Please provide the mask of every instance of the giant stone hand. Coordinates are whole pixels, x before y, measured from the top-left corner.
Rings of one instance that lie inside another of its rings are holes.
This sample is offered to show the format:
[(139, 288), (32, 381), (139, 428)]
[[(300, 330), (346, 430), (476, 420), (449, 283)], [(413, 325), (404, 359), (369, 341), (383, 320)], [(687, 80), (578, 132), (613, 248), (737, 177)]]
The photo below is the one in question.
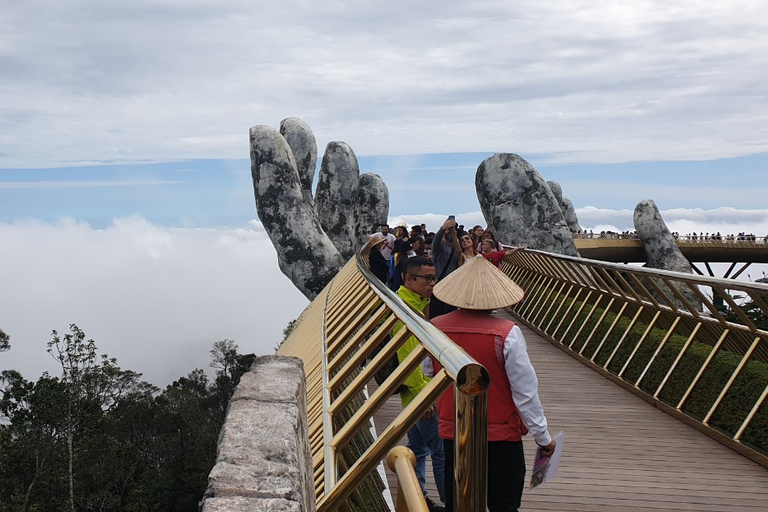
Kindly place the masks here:
[(281, 270), (310, 301), (328, 284), (342, 266), (366, 240), (366, 236), (387, 219), (389, 204), (387, 188), (378, 175), (367, 173), (360, 176), (357, 159), (351, 148), (343, 142), (332, 142), (328, 144), (321, 166), (316, 194), (313, 201), (311, 189), (317, 158), (317, 148), (314, 135), (307, 124), (295, 117), (282, 120), (280, 131), (268, 126), (259, 125), (250, 128), (251, 167), (257, 213), (276, 249)]

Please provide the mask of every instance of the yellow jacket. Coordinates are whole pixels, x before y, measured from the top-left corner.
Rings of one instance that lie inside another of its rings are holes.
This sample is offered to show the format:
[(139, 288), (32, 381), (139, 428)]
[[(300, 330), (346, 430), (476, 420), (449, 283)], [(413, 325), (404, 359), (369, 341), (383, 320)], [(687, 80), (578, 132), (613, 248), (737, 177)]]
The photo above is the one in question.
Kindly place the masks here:
[[(427, 384), (432, 379), (424, 375), (420, 365), (406, 379), (403, 384), (409, 389), (401, 394), (401, 402), (403, 407), (407, 406), (415, 397)], [(429, 298), (425, 298), (403, 286), (397, 290), (397, 295), (404, 301), (418, 311), (423, 313), (429, 303)], [(412, 336), (397, 350), (397, 356), (400, 363), (416, 348), (419, 343), (416, 337)], [(393, 335), (397, 333), (403, 326), (403, 322), (398, 322), (392, 330)]]

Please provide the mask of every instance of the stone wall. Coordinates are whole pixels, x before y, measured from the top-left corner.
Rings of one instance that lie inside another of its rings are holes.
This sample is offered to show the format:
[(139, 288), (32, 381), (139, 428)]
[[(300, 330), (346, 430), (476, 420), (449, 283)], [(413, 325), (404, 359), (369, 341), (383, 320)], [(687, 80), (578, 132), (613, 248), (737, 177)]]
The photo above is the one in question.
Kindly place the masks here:
[(311, 455), (309, 447), (306, 402), (306, 386), (302, 360), (293, 357), (261, 356), (255, 361), (249, 372), (244, 374), (230, 402), (226, 419), (219, 438), (217, 461), (209, 476), (209, 483), (201, 505), (201, 512), (281, 511), (302, 512), (315, 511), (315, 497)]

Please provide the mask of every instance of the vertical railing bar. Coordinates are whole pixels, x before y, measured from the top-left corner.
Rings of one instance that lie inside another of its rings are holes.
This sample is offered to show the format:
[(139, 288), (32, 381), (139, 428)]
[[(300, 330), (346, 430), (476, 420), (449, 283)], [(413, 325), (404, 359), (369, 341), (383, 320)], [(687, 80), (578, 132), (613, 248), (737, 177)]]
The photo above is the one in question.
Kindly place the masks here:
[[(538, 325), (540, 315), (548, 303), (551, 305), (550, 299), (555, 290), (555, 286), (552, 286), (552, 282), (553, 284), (555, 279), (550, 277), (546, 286), (547, 293), (545, 299), (541, 300), (539, 306), (535, 312), (532, 317), (532, 322), (534, 325)], [(544, 295), (544, 293), (541, 294)]]
[(713, 290), (717, 289), (717, 292), (721, 294), (722, 298), (728, 303), (732, 310), (744, 323), (753, 332), (757, 329), (749, 317), (743, 312), (741, 308), (737, 306), (728, 293), (725, 293), (723, 288), (712, 286)]
[(609, 282), (609, 286), (613, 295), (619, 295), (622, 299), (626, 299), (626, 296), (620, 287), (610, 273), (605, 269), (601, 267), (598, 267), (598, 270), (603, 277), (606, 282)]
[[(337, 476), (336, 472), (335, 453), (330, 443), (333, 437), (333, 419), (329, 411), (331, 402), (328, 386), (328, 373), (327, 371), (328, 363), (326, 351), (327, 350), (326, 325), (326, 317), (325, 313), (323, 318), (322, 339), (321, 344), (322, 350), (321, 354), (322, 376), (323, 427), (324, 439), (323, 455), (324, 469), (324, 489), (331, 489), (335, 485)], [(329, 306), (328, 302), (335, 283), (335, 279), (327, 286), (331, 287), (326, 298), (326, 313)]]
[(357, 334), (352, 332), (359, 327), (362, 322), (365, 327), (377, 313), (377, 309), (381, 315), (382, 303), (377, 297), (375, 301), (369, 302), (367, 307), (363, 307), (356, 313), (350, 313), (350, 321), (347, 322), (342, 331), (335, 331), (329, 334), (330, 343), (329, 344), (327, 354), (329, 358), (329, 370), (331, 373), (335, 370), (339, 363), (339, 358), (343, 358), (344, 354), (348, 355), (349, 350), (344, 350), (348, 345), (350, 341), (350, 337)]
[(611, 294), (611, 289), (607, 282), (601, 276), (598, 268), (591, 266), (587, 266), (588, 269), (595, 282), (597, 283), (598, 290), (605, 294)]
[(558, 324), (552, 333), (554, 339), (560, 328), (572, 309), (584, 289), (579, 287), (576, 294), (571, 301), (563, 315), (560, 316), (560, 320)]
[(644, 310), (644, 306), (640, 305), (635, 313), (633, 318), (627, 328), (624, 332), (617, 344), (612, 351), (609, 357), (603, 367), (607, 369), (629, 333), (631, 332), (641, 314)]
[(717, 309), (707, 297), (703, 294), (699, 288), (699, 286), (694, 283), (688, 283), (689, 289), (698, 296), (698, 297), (707, 308), (710, 312), (721, 324), (725, 324), (726, 320), (724, 318)]
[[(560, 285), (560, 287), (555, 294), (555, 298), (550, 301), (548, 297), (549, 306), (544, 314), (544, 319), (550, 318), (548, 323), (547, 327), (551, 324), (553, 316), (550, 316), (552, 309), (561, 296), (561, 294), (567, 283), (563, 281)], [(562, 301), (558, 301), (561, 306)], [(546, 328), (542, 329), (546, 332)], [(559, 311), (560, 306), (557, 306)]]
[[(563, 306), (568, 299), (572, 290), (574, 289), (574, 285), (570, 283), (568, 289), (563, 296), (562, 292), (558, 295), (559, 303), (557, 308), (554, 313), (550, 317), (550, 319), (546, 326), (543, 329), (544, 332), (549, 332), (549, 329), (556, 318), (558, 318), (558, 315)], [(568, 283), (564, 281), (563, 283), (563, 287), (561, 287), (561, 291)], [(547, 313), (549, 316), (549, 311)]]
[(611, 298), (607, 306), (603, 308), (603, 311), (598, 320), (579, 351), (579, 355), (583, 355), (584, 350), (591, 341), (595, 334), (598, 328), (601, 324), (615, 301), (615, 297), (611, 297)]
[(768, 316), (768, 305), (762, 300), (761, 296), (751, 291), (747, 291), (748, 294), (754, 303), (758, 305), (762, 311), (765, 316)]
[(586, 305), (588, 301), (593, 293), (593, 290), (589, 290), (588, 294), (582, 302), (581, 305), (572, 319), (568, 327), (564, 333), (561, 337), (561, 344), (565, 345), (565, 339), (567, 335), (580, 315), (583, 309)]
[(454, 511), (459, 512), (471, 512), (479, 510), (486, 510), (487, 505), (488, 439), (488, 395), (486, 389), (481, 393), (470, 393), (459, 391), (456, 385), (454, 389), (455, 411), (455, 424), (454, 441), (455, 453), (454, 468), (447, 468), (448, 472), (452, 469), (455, 477), (454, 484)]
[(703, 424), (708, 425), (710, 419), (735, 380), (751, 356), (760, 341), (760, 337), (756, 337), (744, 356), (724, 387), (716, 400), (713, 404), (708, 413), (702, 421)]
[(574, 274), (581, 276), (582, 280), (582, 285), (591, 289), (595, 289), (597, 284), (589, 271), (589, 266), (585, 263), (579, 264), (575, 263), (571, 263)]
[(650, 277), (647, 279), (653, 289), (660, 295), (662, 299), (671, 310), (677, 315), (679, 309), (677, 306), (657, 284), (654, 277)]
[(630, 273), (629, 276), (634, 281), (636, 285), (640, 287), (643, 293), (643, 296), (653, 304), (656, 309), (657, 309), (661, 306), (655, 299), (648, 289), (644, 285), (640, 280), (634, 273)]
[(542, 289), (541, 284), (546, 278), (543, 274), (538, 274), (535, 280), (532, 284), (529, 289), (531, 291), (530, 295), (523, 300), (522, 308), (518, 311), (527, 318), (529, 311), (533, 309), (538, 304), (537, 300), (537, 296), (540, 290)]
[(610, 335), (615, 327), (622, 317), (624, 312), (628, 305), (625, 301), (622, 306), (609, 327), (609, 328), (596, 349), (590, 358), (593, 363), (599, 352)]
[(668, 288), (673, 294), (680, 302), (691, 314), (696, 320), (700, 320), (700, 312), (690, 304), (690, 303), (680, 292), (675, 285), (669, 282), (668, 278), (664, 277), (663, 276), (662, 280)]
[(593, 287), (597, 289), (600, 293), (605, 293), (609, 292), (609, 288), (600, 275), (597, 269), (593, 265), (585, 264), (583, 268), (593, 283)]
[(730, 329), (725, 329), (719, 339), (710, 352), (691, 383), (685, 393), (680, 400), (676, 407), (680, 411), (708, 366), (711, 360), (713, 359), (730, 332)]
[(654, 398), (658, 398), (658, 396), (662, 390), (662, 389), (684, 355), (691, 344), (702, 325), (702, 323), (698, 322), (692, 331), (690, 335), (676, 357), (671, 366), (666, 373), (666, 374), (658, 386), (653, 396)]
[(635, 291), (633, 287), (628, 283), (621, 272), (616, 274), (619, 279), (624, 285), (628, 291), (634, 298), (636, 302), (640, 305), (644, 302), (640, 297)]
[(673, 323), (667, 331), (664, 337), (660, 343), (657, 347), (650, 359), (646, 365), (643, 371), (634, 384), (635, 387), (639, 387), (640, 384), (649, 369), (656, 360), (656, 358), (673, 334), (677, 326), (681, 319), (678, 315), (675, 319)]
[(593, 303), (592, 307), (576, 333), (568, 346), (569, 350), (574, 345), (585, 325), (588, 323), (596, 309), (598, 307), (604, 296), (601, 294), (599, 294), (596, 301)]
[(739, 441), (744, 432), (750, 423), (754, 416), (762, 405), (768, 395), (768, 384), (767, 384), (761, 395), (745, 419), (741, 426), (737, 432), (734, 437), (735, 440)]
[(641, 337), (638, 342), (633, 349), (630, 355), (620, 371), (617, 375), (618, 377), (623, 378), (623, 375), (639, 349), (645, 340), (647, 336), (652, 330), (656, 322), (661, 314), (661, 310), (657, 310), (652, 320), (649, 324)]

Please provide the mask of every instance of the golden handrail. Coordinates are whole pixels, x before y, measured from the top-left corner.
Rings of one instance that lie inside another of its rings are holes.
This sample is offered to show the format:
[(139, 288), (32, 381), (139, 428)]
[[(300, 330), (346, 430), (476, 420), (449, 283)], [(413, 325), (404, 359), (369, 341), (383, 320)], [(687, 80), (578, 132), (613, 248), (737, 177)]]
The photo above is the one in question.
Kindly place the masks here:
[[(758, 326), (737, 304), (732, 295), (737, 295), (768, 317), (768, 285), (742, 282), (598, 261), (527, 250), (514, 253), (503, 260), (502, 270), (526, 290), (525, 300), (513, 308), (515, 315), (545, 338), (573, 356), (649, 402), (764, 466), (768, 468), (768, 441), (762, 433), (768, 430), (768, 331)], [(718, 307), (716, 297), (723, 305)]]
[[(309, 432), (315, 478), (315, 488), (318, 511), (349, 509), (351, 501), (368, 510), (386, 510), (384, 502), (376, 498), (376, 466), (451, 384), (456, 384), (456, 412), (462, 419), (456, 421), (456, 467), (466, 468), (457, 473), (454, 501), (455, 510), (465, 512), (486, 509), (485, 480), (476, 479), (485, 470), (487, 447), (487, 390), (490, 380), (487, 370), (468, 355), (439, 330), (409, 307), (371, 273), (367, 265), (367, 258), (370, 247), (366, 244), (304, 311), (290, 334), (278, 349), (278, 354), (298, 356), (304, 360), (307, 382)], [(371, 418), (427, 354), (433, 357), (444, 367), (389, 426), (374, 439), (368, 432)], [(421, 343), (369, 397), (366, 385), (411, 335)], [(405, 326), (389, 339), (389, 333), (397, 321)], [(372, 356), (379, 344), (385, 344), (376, 356)]]

